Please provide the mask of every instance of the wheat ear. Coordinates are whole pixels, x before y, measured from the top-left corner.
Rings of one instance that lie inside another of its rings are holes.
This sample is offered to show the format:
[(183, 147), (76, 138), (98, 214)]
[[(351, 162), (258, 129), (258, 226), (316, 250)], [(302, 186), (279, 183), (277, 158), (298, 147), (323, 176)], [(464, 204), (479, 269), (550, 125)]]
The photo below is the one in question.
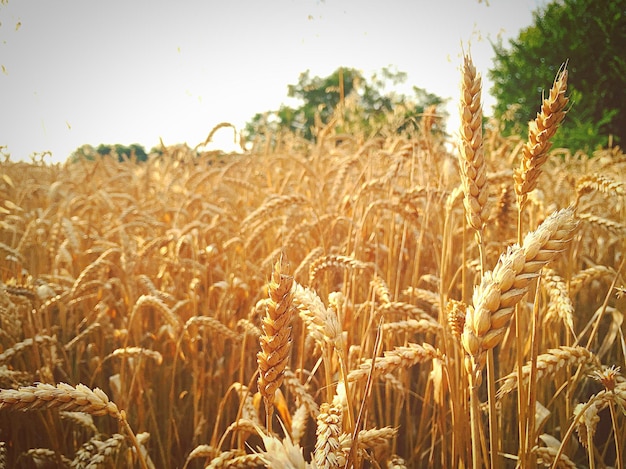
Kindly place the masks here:
[(440, 357), (441, 353), (431, 345), (427, 343), (421, 344), (410, 343), (406, 346), (397, 346), (393, 350), (385, 351), (383, 357), (378, 357), (374, 362), (370, 359), (365, 360), (358, 369), (351, 370), (348, 375), (348, 381), (355, 381), (366, 378), (370, 373), (370, 369), (373, 375), (379, 375), (393, 372), (399, 368), (409, 368), (417, 364)]
[(125, 411), (119, 409), (115, 403), (109, 400), (108, 396), (99, 388), (92, 389), (80, 383), (75, 387), (65, 383), (54, 384), (38, 383), (36, 385), (7, 390), (0, 390), (0, 410), (7, 408), (24, 411), (37, 410), (47, 408), (57, 408), (61, 410), (86, 412), (92, 415), (108, 415), (118, 420), (123, 426), (137, 451), (138, 457), (143, 469), (148, 469), (139, 443), (127, 420)]
[(483, 276), (480, 285), (475, 288), (473, 296), (473, 306), (468, 306), (461, 340), (464, 348), (469, 357), (468, 368), (474, 375), (476, 385), (480, 382), (480, 374), (485, 365), (487, 351), (497, 346), (503, 339), (516, 305), (527, 292), (531, 281), (539, 275), (541, 268), (556, 257), (565, 247), (577, 225), (572, 207), (552, 213), (537, 229), (526, 236), (522, 246), (516, 245), (510, 246), (506, 253), (501, 255), (493, 271), (486, 272)]
[(537, 463), (546, 467), (553, 467), (556, 461), (556, 469), (577, 469), (576, 465), (569, 457), (564, 454), (560, 454), (557, 461), (556, 457), (558, 450), (557, 448), (547, 447), (540, 447), (536, 446), (531, 451), (536, 454)]
[[(549, 350), (545, 353), (537, 356), (536, 373), (537, 380), (545, 376), (552, 376), (559, 370), (568, 366), (588, 366), (594, 369), (600, 369), (600, 361), (594, 353), (583, 347), (579, 346), (572, 347), (565, 346)], [(498, 392), (498, 397), (500, 398), (516, 389), (518, 385), (518, 373), (516, 370), (503, 378), (503, 382)], [(523, 365), (522, 375), (525, 384), (529, 378), (531, 370), (531, 363)]]
[(543, 99), (541, 109), (535, 120), (529, 123), (528, 139), (522, 151), (522, 156), (520, 167), (516, 170), (514, 175), (515, 189), (518, 199), (520, 210), (524, 207), (527, 199), (527, 194), (536, 187), (537, 179), (541, 172), (541, 167), (546, 161), (552, 144), (550, 140), (565, 117), (567, 104), (569, 100), (565, 95), (567, 88), (568, 71), (564, 65), (559, 72), (547, 98)]
[(342, 433), (342, 417), (343, 411), (341, 403), (334, 401), (332, 404), (324, 403), (320, 406), (320, 412), (317, 417), (317, 427), (316, 432), (317, 438), (315, 446), (314, 459), (316, 466), (321, 469), (339, 468), (345, 466), (345, 459), (341, 453), (339, 438)]
[(88, 468), (105, 467), (108, 460), (113, 466), (116, 457), (123, 445), (125, 440), (124, 436), (116, 433), (110, 438), (104, 441), (99, 440), (96, 436), (83, 445), (76, 455), (70, 467), (84, 467)]
[(28, 338), (20, 342), (13, 344), (10, 348), (6, 349), (3, 353), (0, 353), (0, 364), (4, 364), (10, 360), (15, 356), (21, 353), (25, 350), (37, 344), (37, 346), (46, 346), (57, 342), (56, 336), (41, 335), (37, 335), (31, 338)]
[(381, 428), (373, 428), (359, 431), (355, 442), (353, 438), (353, 434), (347, 433), (343, 433), (339, 438), (340, 447), (345, 454), (349, 454), (353, 446), (356, 444), (356, 451), (360, 452), (363, 450), (373, 450), (385, 448), (390, 448), (392, 441), (398, 434), (398, 429), (390, 427), (383, 427)]
[(615, 195), (618, 196), (622, 196), (626, 194), (626, 184), (612, 179), (600, 174), (592, 174), (590, 175), (585, 175), (578, 180), (575, 187), (577, 195), (576, 206), (582, 196), (588, 193), (595, 191), (611, 196)]
[(80, 384), (75, 387), (65, 383), (60, 383), (55, 386), (50, 384), (39, 383), (33, 386), (21, 387), (15, 390), (0, 390), (0, 409), (11, 408), (24, 411), (58, 407), (62, 410), (87, 412), (92, 415), (109, 415), (115, 418), (120, 418), (120, 412), (116, 404), (110, 401), (107, 395), (100, 388), (91, 389), (84, 385)]
[(209, 445), (204, 444), (195, 447), (189, 454), (186, 459), (183, 469), (187, 469), (188, 466), (191, 461), (196, 458), (213, 458), (217, 452), (215, 448)]
[(31, 448), (20, 455), (18, 459), (18, 467), (24, 467), (28, 465), (24, 460), (30, 460), (33, 464), (34, 467), (71, 467), (72, 462), (62, 454), (46, 448)]
[(309, 269), (309, 285), (313, 286), (322, 271), (332, 268), (345, 269), (356, 269), (367, 270), (372, 265), (349, 256), (329, 254), (318, 258), (311, 263)]
[(271, 421), (274, 405), (275, 392), (282, 383), (292, 344), (290, 323), (293, 315), (294, 308), (292, 304), (293, 294), (293, 277), (281, 273), (281, 261), (277, 261), (274, 267), (269, 287), (269, 300), (266, 305), (266, 315), (263, 319), (262, 329), (263, 333), (260, 338), (260, 344), (261, 350), (257, 355), (259, 374), (258, 383), (259, 391), (264, 400), (266, 412), (266, 427), (271, 434)]
[(581, 444), (588, 449), (592, 448), (593, 442), (593, 437), (600, 419), (599, 413), (611, 404), (616, 404), (622, 409), (626, 404), (626, 383), (619, 383), (611, 390), (604, 390), (594, 395), (585, 403), (581, 403), (576, 406), (574, 410), (574, 425), (578, 433)]
[(574, 338), (576, 337), (574, 326), (574, 306), (567, 290), (566, 282), (551, 269), (546, 269), (544, 273), (544, 287), (548, 293), (550, 301), (546, 315), (546, 319), (560, 318), (571, 332)]
[(465, 211), (468, 223), (475, 229), (480, 243), (482, 239), (482, 232), (487, 220), (487, 206), (488, 196), (486, 170), (483, 148), (481, 92), (482, 85), (480, 76), (477, 72), (470, 56), (466, 55), (464, 59), (464, 64), (462, 70), (461, 103), (460, 109), (461, 119), (461, 142), (459, 158), (459, 163), (463, 187)]

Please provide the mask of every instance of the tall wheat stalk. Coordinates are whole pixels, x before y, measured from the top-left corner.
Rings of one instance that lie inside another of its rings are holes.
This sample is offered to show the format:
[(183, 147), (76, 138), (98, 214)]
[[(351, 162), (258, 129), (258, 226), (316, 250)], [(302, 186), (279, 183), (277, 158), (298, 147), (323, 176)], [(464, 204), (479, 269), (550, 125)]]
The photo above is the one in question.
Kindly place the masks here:
[[(462, 71), (461, 102), (461, 144), (459, 158), (459, 163), (464, 196), (465, 213), (468, 224), (474, 229), (480, 257), (480, 274), (484, 273), (485, 261), (484, 229), (487, 223), (489, 193), (487, 183), (487, 172), (483, 147), (481, 92), (482, 87), (481, 78), (477, 72), (470, 55), (465, 55)], [(495, 404), (495, 381), (493, 353), (491, 348), (487, 353), (487, 380), (489, 415), (490, 464), (492, 468), (499, 468), (499, 462), (497, 457), (499, 444), (498, 427)], [(476, 393), (476, 386), (471, 385), (470, 396), (473, 401), (471, 405), (471, 421), (474, 462), (474, 468), (479, 467), (478, 452), (479, 430), (480, 421), (475, 412), (478, 397)]]
[[(569, 98), (565, 96), (567, 88), (568, 71), (565, 63), (559, 71), (547, 98), (544, 98), (536, 119), (529, 123), (528, 138), (523, 148), (519, 167), (514, 172), (514, 185), (518, 203), (518, 243), (521, 243), (523, 235), (523, 212), (528, 200), (528, 194), (537, 187), (538, 178), (541, 173), (541, 168), (547, 160), (552, 143), (551, 139), (564, 119)], [(525, 386), (522, 383), (518, 390), (519, 439), (520, 443), (519, 453), (520, 463), (525, 464), (530, 453), (529, 448), (529, 413), (534, 414), (534, 404), (530, 408), (529, 403), (534, 402), (534, 394), (528, 394)], [(517, 356), (517, 364), (520, 381), (524, 360), (523, 322), (518, 310), (515, 315)], [(531, 343), (535, 343), (537, 323), (531, 320)], [(536, 368), (536, 350), (531, 358), (531, 370)], [(534, 390), (533, 383), (535, 373), (531, 371), (530, 391)]]

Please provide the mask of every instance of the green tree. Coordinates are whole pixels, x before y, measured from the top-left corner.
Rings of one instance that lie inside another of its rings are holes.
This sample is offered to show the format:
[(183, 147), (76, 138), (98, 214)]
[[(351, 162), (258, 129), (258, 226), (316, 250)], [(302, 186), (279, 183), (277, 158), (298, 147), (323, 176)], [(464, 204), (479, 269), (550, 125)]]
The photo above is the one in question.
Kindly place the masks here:
[(425, 108), (431, 105), (443, 103), (443, 99), (420, 88), (413, 87), (414, 97), (408, 97), (386, 89), (402, 83), (406, 80), (406, 74), (384, 68), (379, 74), (375, 74), (369, 81), (364, 78), (361, 72), (355, 69), (341, 67), (327, 77), (311, 77), (308, 70), (300, 74), (297, 84), (288, 85), (288, 96), (302, 101), (302, 105), (295, 108), (283, 105), (276, 111), (257, 113), (246, 126), (246, 134), (250, 137), (268, 130), (274, 132), (281, 130), (289, 130), (313, 141), (316, 122), (327, 123), (339, 107), (343, 103), (343, 122), (337, 124), (337, 131), (352, 131), (356, 128), (370, 135), (375, 133), (384, 126), (387, 114), (397, 109), (402, 109), (401, 123), (396, 130), (407, 130), (408, 123), (417, 121)]
[(129, 160), (134, 157), (137, 162), (142, 162), (147, 160), (147, 154), (143, 146), (136, 143), (134, 143), (127, 146), (116, 144), (112, 145), (106, 144), (100, 144), (95, 148), (88, 144), (83, 145), (75, 150), (70, 156), (70, 161), (75, 162), (82, 159), (93, 160), (98, 156), (113, 155), (117, 157), (120, 162), (127, 160)]
[(97, 155), (97, 151), (93, 146), (88, 144), (84, 144), (73, 151), (69, 157), (69, 161), (73, 163), (83, 160), (93, 161)]
[(495, 116), (504, 120), (506, 133), (524, 133), (527, 129), (527, 122), (535, 118), (540, 105), (542, 93), (547, 93), (561, 65), (566, 61), (569, 72), (568, 89), (572, 99), (571, 109), (561, 130), (556, 135), (555, 144), (575, 149), (591, 149), (599, 145), (606, 145), (609, 134), (619, 142), (626, 143), (626, 0), (601, 1), (595, 0), (555, 0), (534, 12), (534, 24), (521, 31), (517, 39), (511, 40), (508, 49), (500, 43), (494, 45), (496, 57), (494, 67), (489, 74), (494, 83), (492, 92), (497, 101), (495, 108)]

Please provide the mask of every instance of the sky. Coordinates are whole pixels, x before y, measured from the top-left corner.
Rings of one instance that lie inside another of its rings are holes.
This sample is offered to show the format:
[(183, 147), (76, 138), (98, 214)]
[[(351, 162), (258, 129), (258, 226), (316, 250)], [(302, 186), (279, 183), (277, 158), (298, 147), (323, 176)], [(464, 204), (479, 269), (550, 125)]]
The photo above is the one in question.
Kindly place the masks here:
[[(175, 0), (7, 0), (0, 5), (0, 144), (13, 160), (27, 160), (35, 152), (52, 151), (47, 162), (62, 162), (82, 144), (141, 144), (148, 150), (162, 142), (166, 145), (186, 143), (192, 148), (204, 141), (213, 127), (222, 122), (230, 122), (239, 130), (258, 112), (278, 109), (281, 104), (298, 104), (287, 97), (287, 85), (297, 83), (300, 73), (308, 70), (311, 76), (327, 77), (341, 65), (361, 70), (366, 78), (386, 66), (407, 73), (407, 82), (396, 91), (408, 93), (414, 85), (449, 100), (446, 110), (449, 114), (448, 128), (452, 133), (458, 126), (458, 100), (462, 51), (470, 50), (476, 67), (483, 77), (483, 109), (488, 116), (495, 101), (489, 94), (491, 86), (487, 73), (493, 62), (492, 41), (515, 39), (520, 30), (532, 24), (532, 11), (544, 4), (543, 0), (273, 0)], [(219, 129), (208, 149), (234, 150), (232, 128)]]

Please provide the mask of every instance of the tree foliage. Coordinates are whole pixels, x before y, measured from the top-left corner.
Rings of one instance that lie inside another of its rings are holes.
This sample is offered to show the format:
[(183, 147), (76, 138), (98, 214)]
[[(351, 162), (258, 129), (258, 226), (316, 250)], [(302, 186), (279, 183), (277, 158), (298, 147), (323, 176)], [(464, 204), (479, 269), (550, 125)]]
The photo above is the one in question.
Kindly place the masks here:
[(121, 162), (135, 158), (134, 159), (138, 162), (146, 161), (148, 156), (143, 146), (136, 143), (134, 143), (127, 146), (119, 144), (101, 144), (94, 148), (92, 145), (87, 144), (83, 145), (75, 150), (70, 157), (70, 161), (74, 162), (82, 159), (93, 160), (97, 157), (109, 155), (113, 156)]
[(555, 144), (569, 147), (587, 149), (607, 143), (607, 136), (611, 135), (619, 142), (626, 143), (626, 0), (603, 1), (591, 0), (556, 0), (534, 12), (534, 24), (520, 32), (518, 39), (511, 40), (508, 49), (500, 43), (494, 45), (496, 57), (494, 68), (488, 72), (494, 83), (492, 91), (497, 101), (495, 116), (504, 120), (506, 133), (523, 133), (526, 129), (526, 123), (535, 118), (541, 102), (541, 93), (547, 93), (561, 65), (566, 61), (569, 72), (569, 92), (572, 98), (572, 110), (569, 114), (562, 129), (557, 134)]
[(329, 122), (341, 106), (341, 118), (334, 127), (339, 132), (362, 132), (369, 136), (376, 134), (388, 121), (389, 113), (393, 112), (400, 113), (397, 117), (397, 131), (405, 130), (418, 120), (426, 107), (443, 103), (443, 99), (420, 88), (413, 87), (413, 96), (409, 97), (386, 89), (404, 82), (407, 74), (383, 68), (381, 72), (366, 80), (361, 72), (355, 69), (341, 67), (326, 77), (311, 76), (308, 70), (300, 74), (298, 83), (288, 85), (288, 96), (299, 100), (303, 103), (298, 107), (282, 106), (277, 110), (256, 114), (246, 126), (246, 132), (249, 137), (266, 132), (292, 131), (308, 140), (314, 140), (316, 128)]

